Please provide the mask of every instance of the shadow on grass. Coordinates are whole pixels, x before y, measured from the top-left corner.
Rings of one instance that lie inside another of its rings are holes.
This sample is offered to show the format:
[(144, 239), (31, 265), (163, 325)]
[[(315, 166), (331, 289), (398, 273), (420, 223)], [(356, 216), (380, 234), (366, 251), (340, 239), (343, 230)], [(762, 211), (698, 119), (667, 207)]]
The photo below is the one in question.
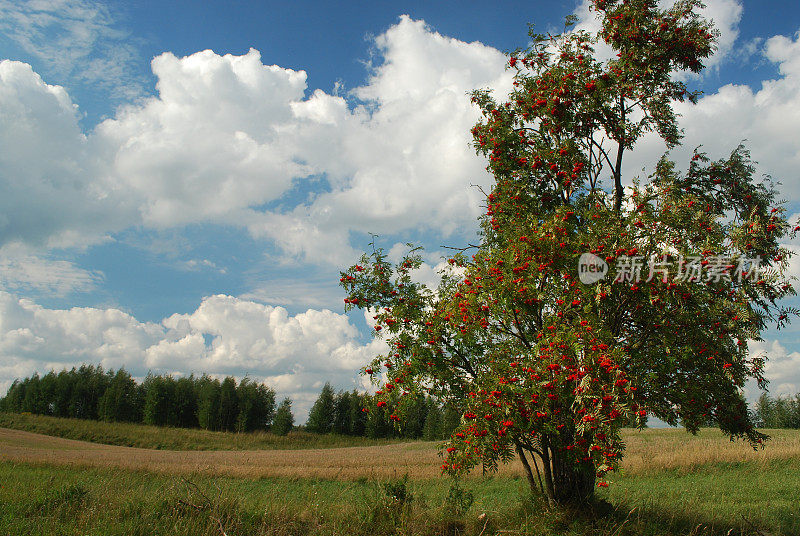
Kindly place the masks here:
[(614, 504), (604, 499), (595, 498), (590, 504), (579, 507), (551, 507), (542, 499), (537, 497), (521, 501), (513, 515), (519, 521), (519, 527), (511, 530), (499, 529), (498, 533), (529, 535), (554, 535), (640, 536), (776, 536), (783, 533), (775, 533), (758, 526), (758, 522), (743, 516), (739, 519), (731, 519), (723, 522), (698, 513), (682, 509), (653, 505), (633, 505), (623, 501)]
[[(63, 478), (29, 470), (40, 477), (36, 494), (4, 506), (0, 500), (0, 534), (87, 534), (133, 536), (152, 534), (182, 536), (205, 535), (209, 536), (326, 535), (381, 536), (385, 535), (454, 536), (526, 535), (545, 536), (785, 536), (797, 533), (797, 518), (765, 524), (770, 515), (785, 511), (767, 507), (767, 496), (761, 516), (748, 521), (736, 513), (704, 512), (697, 502), (657, 500), (633, 493), (631, 501), (614, 497), (611, 502), (600, 498), (583, 508), (553, 508), (538, 498), (523, 498), (521, 482), (510, 480), (465, 481), (449, 489), (402, 478), (353, 482), (316, 481), (298, 489), (279, 479), (248, 483), (196, 476), (195, 481), (137, 474), (120, 483), (116, 471), (110, 480), (102, 472), (78, 475), (61, 470)], [(15, 471), (22, 485), (25, 466)], [(674, 478), (676, 486), (683, 487), (683, 482)], [(472, 493), (481, 493), (477, 502)]]
[[(654, 506), (631, 506), (623, 502), (613, 504), (600, 498), (582, 507), (552, 507), (539, 498), (527, 498), (498, 511), (476, 512), (463, 502), (464, 490), (452, 493), (440, 504), (433, 503), (402, 479), (375, 483), (365, 488), (363, 500), (353, 510), (339, 512), (307, 506), (296, 508), (285, 505), (271, 505), (258, 514), (242, 509), (236, 500), (220, 495), (215, 500), (204, 494), (203, 500), (174, 497), (171, 516), (206, 534), (216, 533), (251, 535), (306, 534), (343, 534), (373, 536), (391, 535), (450, 536), (526, 535), (547, 536), (775, 536), (747, 519), (735, 520), (721, 524), (696, 513)], [(454, 496), (461, 503), (459, 508), (454, 502)], [(189, 495), (198, 492), (195, 486)]]

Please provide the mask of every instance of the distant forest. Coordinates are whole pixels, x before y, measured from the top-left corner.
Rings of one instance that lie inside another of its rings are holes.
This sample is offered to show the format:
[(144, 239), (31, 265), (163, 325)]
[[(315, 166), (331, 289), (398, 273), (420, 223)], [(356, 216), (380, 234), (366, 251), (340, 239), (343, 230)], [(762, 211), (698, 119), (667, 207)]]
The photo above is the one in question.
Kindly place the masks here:
[[(287, 398), (277, 405), (275, 391), (246, 377), (238, 384), (235, 378), (228, 377), (221, 381), (206, 375), (175, 378), (171, 376), (150, 374), (138, 384), (125, 369), (105, 371), (101, 366), (84, 365), (78, 368), (28, 377), (14, 382), (0, 402), (0, 411), (117, 422), (129, 422), (153, 425), (235, 432), (270, 431), (284, 436), (293, 428), (292, 401)], [(412, 402), (396, 427), (390, 420), (387, 409), (376, 405), (369, 394), (352, 391), (336, 391), (326, 383), (310, 412), (305, 429), (312, 432), (383, 438), (396, 437), (433, 440), (447, 438), (460, 421), (460, 413), (456, 408), (438, 403), (430, 397), (419, 397)]]
[[(232, 376), (221, 381), (206, 375), (175, 378), (171, 376), (149, 374), (138, 384), (125, 369), (104, 371), (101, 366), (84, 365), (78, 368), (28, 377), (14, 382), (4, 398), (0, 398), (0, 411), (118, 422), (129, 422), (153, 425), (235, 432), (271, 431), (280, 435), (286, 435), (293, 427), (292, 401), (287, 398), (277, 405), (274, 390), (247, 377), (238, 383)], [(335, 391), (330, 384), (325, 384), (310, 412), (305, 429), (312, 432), (380, 438), (401, 438), (435, 440), (447, 438), (460, 422), (461, 411), (451, 405), (442, 405), (432, 398), (419, 396), (410, 403), (399, 417), (399, 427), (390, 421), (390, 411), (386, 406), (378, 407), (369, 394), (353, 391)], [(794, 397), (772, 397), (764, 392), (754, 406), (754, 417), (760, 428), (800, 428), (800, 393)]]
[(761, 395), (755, 406), (755, 412), (756, 422), (760, 427), (767, 428), (781, 428), (800, 429), (800, 392), (793, 397), (772, 397), (765, 393)]

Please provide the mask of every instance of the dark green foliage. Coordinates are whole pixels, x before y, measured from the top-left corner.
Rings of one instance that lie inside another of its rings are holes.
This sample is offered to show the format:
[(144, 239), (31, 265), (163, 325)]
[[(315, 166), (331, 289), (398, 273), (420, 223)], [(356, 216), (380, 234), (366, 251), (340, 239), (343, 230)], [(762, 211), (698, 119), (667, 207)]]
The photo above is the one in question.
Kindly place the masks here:
[(52, 403), (53, 416), (62, 417), (70, 417), (69, 413), (70, 401), (72, 396), (74, 369), (71, 373), (63, 369), (56, 377)]
[(294, 422), (294, 417), (291, 410), (291, 399), (287, 397), (281, 403), (276, 411), (273, 424), (271, 429), (273, 433), (281, 436), (285, 436), (292, 430)]
[[(135, 381), (125, 369), (120, 369), (113, 376), (108, 387), (100, 398), (98, 412), (98, 419), (109, 422), (139, 422), (142, 418), (143, 402)], [(109, 371), (110, 376), (114, 371)]]
[(23, 411), (39, 414), (47, 414), (48, 410), (45, 395), (42, 391), (41, 381), (37, 373), (30, 378), (30, 381), (25, 391), (22, 403)]
[(73, 374), (77, 375), (72, 385), (68, 412), (70, 417), (89, 419), (97, 419), (98, 415), (98, 402), (110, 382), (110, 380), (100, 366), (82, 365), (75, 373), (73, 368)]
[(423, 440), (430, 441), (442, 439), (442, 412), (438, 406), (430, 397), (427, 401), (428, 406), (422, 434)]
[(9, 389), (4, 398), (0, 399), (0, 410), (7, 412), (19, 412), (21, 409), (21, 397), (23, 394), (23, 383), (19, 380), (15, 380)]
[(330, 384), (326, 383), (321, 392), (318, 398), (310, 411), (306, 427), (310, 431), (318, 433), (327, 433), (332, 432), (335, 418), (335, 396), (334, 391)]
[(175, 412), (175, 392), (176, 384), (175, 380), (171, 377), (148, 375), (143, 384), (145, 392), (145, 397), (143, 413), (143, 422), (147, 424), (161, 426), (175, 426), (177, 423)]
[(175, 425), (179, 427), (188, 428), (193, 428), (199, 425), (197, 414), (198, 404), (195, 388), (195, 380), (193, 376), (189, 376), (191, 377), (178, 379), (175, 385), (174, 398)]
[(451, 435), (460, 424), (461, 416), (462, 412), (455, 402), (450, 402), (444, 405), (442, 427), (442, 438), (449, 438)]
[[(52, 371), (41, 377), (37, 374), (14, 382), (0, 402), (0, 411), (15, 413), (27, 412), (38, 415), (90, 419), (112, 422), (125, 422), (185, 428), (200, 428), (211, 431), (250, 432), (269, 429), (281, 435), (288, 433), (295, 423), (289, 398), (276, 410), (275, 390), (246, 377), (239, 384), (232, 376), (221, 381), (205, 374), (180, 378), (151, 374), (139, 385), (125, 369), (104, 371), (100, 366), (84, 366), (56, 373)], [(329, 382), (323, 388), (309, 415), (306, 429), (311, 432), (374, 438), (398, 438), (438, 440), (447, 438), (458, 423), (461, 414), (452, 406), (442, 407), (436, 399), (415, 395), (411, 403), (396, 417), (400, 419), (400, 430), (391, 425), (389, 407), (377, 407), (373, 396), (355, 390), (335, 392)]]
[(275, 392), (264, 385), (253, 382), (250, 378), (245, 377), (239, 385), (237, 389), (238, 404), (239, 410), (236, 428), (238, 432), (247, 432), (266, 429), (272, 421), (275, 414)]
[(396, 430), (390, 422), (389, 417), (390, 413), (387, 409), (387, 406), (377, 406), (375, 399), (371, 396), (368, 400), (368, 405), (369, 411), (365, 426), (365, 435), (370, 438), (384, 438), (396, 436)]
[(224, 431), (234, 431), (236, 426), (238, 411), (238, 401), (235, 378), (230, 377), (226, 377), (223, 381), (220, 388), (219, 419), (220, 429)]
[(219, 381), (204, 374), (195, 386), (198, 402), (198, 419), (200, 427), (207, 430), (220, 430), (219, 415), (219, 410), (221, 386)]
[(57, 375), (52, 371), (40, 378), (38, 374), (13, 383), (2, 403), (4, 411), (21, 412), (66, 417), (93, 419), (98, 418), (99, 400), (110, 384), (113, 377), (112, 371), (106, 374), (101, 367), (83, 365), (79, 368), (74, 368), (69, 371), (64, 370)]
[(351, 392), (350, 401), (350, 420), (351, 428), (349, 434), (355, 436), (364, 436), (366, 427), (367, 415), (365, 408), (365, 395), (360, 394), (355, 390)]
[(423, 430), (426, 418), (428, 407), (426, 400), (422, 395), (417, 394), (413, 396), (404, 408), (402, 424), (402, 433), (404, 437), (416, 439), (423, 437)]
[(341, 391), (335, 396), (334, 407), (334, 413), (333, 432), (338, 434), (347, 435), (351, 433), (352, 426), (351, 403), (351, 393), (345, 391)]
[(57, 373), (52, 371), (41, 377), (37, 374), (14, 382), (0, 402), (0, 411), (116, 422), (128, 422), (187, 428), (201, 427), (207, 430), (248, 432), (268, 429), (275, 414), (275, 391), (246, 377), (238, 386), (233, 376), (221, 382), (206, 375), (197, 378), (193, 375), (178, 379), (168, 376), (149, 374), (139, 385), (125, 369), (104, 371), (101, 366), (84, 365)]

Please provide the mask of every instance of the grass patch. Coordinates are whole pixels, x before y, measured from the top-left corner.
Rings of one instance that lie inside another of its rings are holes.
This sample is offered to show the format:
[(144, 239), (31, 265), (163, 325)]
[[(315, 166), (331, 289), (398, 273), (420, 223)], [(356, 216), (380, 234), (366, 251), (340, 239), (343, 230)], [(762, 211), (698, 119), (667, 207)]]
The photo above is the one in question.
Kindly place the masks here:
[(800, 480), (800, 469), (784, 464), (718, 464), (690, 471), (665, 471), (660, 474), (619, 477), (612, 487), (602, 493), (591, 511), (578, 512), (553, 509), (528, 497), (525, 479), (498, 477), (464, 481), (459, 488), (473, 497), (459, 508), (453, 501), (463, 501), (463, 495), (454, 492), (449, 479), (415, 481), (401, 478), (350, 481), (270, 478), (253, 480), (195, 475), (180, 477), (114, 469), (80, 469), (66, 467), (0, 462), (0, 534), (171, 535), (235, 535), (344, 534), (378, 536), (391, 534), (436, 535), (481, 535), (497, 534), (599, 536), (753, 535), (757, 529), (775, 536), (800, 535), (797, 484)]
[(768, 463), (717, 463), (618, 478), (602, 496), (626, 509), (638, 508), (633, 515), (637, 517), (660, 514), (663, 525), (689, 529), (691, 525), (701, 524), (709, 528), (734, 529), (734, 534), (753, 534), (755, 527), (764, 528), (771, 534), (800, 534), (800, 464), (798, 460), (786, 461), (775, 460)]
[(0, 428), (7, 428), (69, 439), (112, 445), (164, 450), (251, 450), (327, 448), (383, 445), (397, 443), (403, 440), (375, 439), (328, 434), (324, 435), (301, 431), (292, 431), (286, 437), (266, 432), (236, 433), (152, 426), (128, 423), (110, 423), (98, 421), (64, 418), (27, 414), (0, 413)]

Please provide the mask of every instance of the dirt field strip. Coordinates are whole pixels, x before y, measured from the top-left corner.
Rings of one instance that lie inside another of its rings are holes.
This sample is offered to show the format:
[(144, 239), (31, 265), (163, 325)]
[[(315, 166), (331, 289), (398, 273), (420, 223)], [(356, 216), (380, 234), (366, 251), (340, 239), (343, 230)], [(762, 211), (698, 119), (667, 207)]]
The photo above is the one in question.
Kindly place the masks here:
[[(77, 466), (108, 467), (176, 474), (191, 474), (196, 473), (251, 478), (274, 477), (354, 480), (362, 478), (385, 478), (407, 474), (414, 479), (426, 479), (439, 477), (441, 463), (435, 443), (414, 442), (380, 446), (293, 450), (207, 451), (184, 451), (154, 450), (98, 444), (59, 438), (21, 431), (0, 428), (0, 461), (10, 461)], [(774, 460), (800, 460), (800, 434), (796, 431), (773, 431), (773, 438), (766, 450), (754, 451), (743, 442), (731, 442), (717, 431), (705, 430), (698, 436), (691, 436), (680, 430), (647, 430), (625, 432), (628, 448), (623, 466), (627, 473), (698, 466), (706, 463), (729, 462), (744, 462), (767, 463)], [(500, 476), (523, 475), (519, 462), (500, 467)]]

